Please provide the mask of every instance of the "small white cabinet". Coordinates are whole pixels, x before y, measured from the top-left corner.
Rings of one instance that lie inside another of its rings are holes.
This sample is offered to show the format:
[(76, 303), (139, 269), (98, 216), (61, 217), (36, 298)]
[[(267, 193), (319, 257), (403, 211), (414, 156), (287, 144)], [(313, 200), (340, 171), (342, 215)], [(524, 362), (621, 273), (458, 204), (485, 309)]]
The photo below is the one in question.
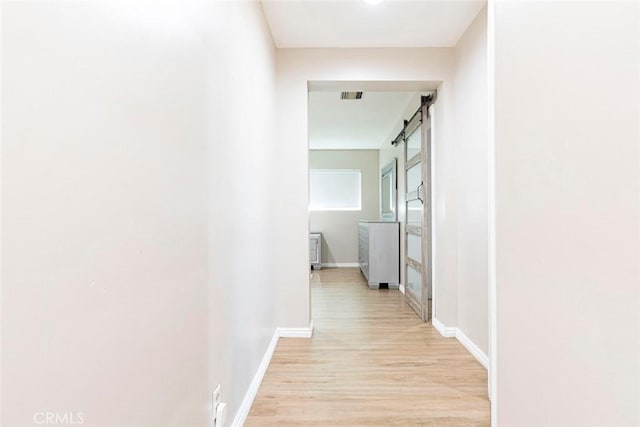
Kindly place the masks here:
[(361, 271), (366, 278), (370, 289), (379, 289), (381, 285), (388, 285), (389, 289), (398, 289), (400, 278), (400, 243), (399, 222), (383, 221), (359, 221), (359, 263)]
[(311, 268), (315, 270), (322, 268), (322, 233), (310, 233), (310, 260)]

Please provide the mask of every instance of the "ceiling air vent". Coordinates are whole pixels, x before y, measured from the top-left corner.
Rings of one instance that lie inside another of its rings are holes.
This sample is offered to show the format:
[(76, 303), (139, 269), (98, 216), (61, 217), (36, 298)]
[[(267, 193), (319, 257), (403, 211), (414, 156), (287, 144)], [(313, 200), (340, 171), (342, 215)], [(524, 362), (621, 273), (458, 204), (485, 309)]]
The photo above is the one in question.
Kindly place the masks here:
[(341, 95), (341, 99), (346, 100), (350, 100), (361, 99), (363, 94), (363, 92), (358, 92), (353, 91), (349, 92), (342, 92)]

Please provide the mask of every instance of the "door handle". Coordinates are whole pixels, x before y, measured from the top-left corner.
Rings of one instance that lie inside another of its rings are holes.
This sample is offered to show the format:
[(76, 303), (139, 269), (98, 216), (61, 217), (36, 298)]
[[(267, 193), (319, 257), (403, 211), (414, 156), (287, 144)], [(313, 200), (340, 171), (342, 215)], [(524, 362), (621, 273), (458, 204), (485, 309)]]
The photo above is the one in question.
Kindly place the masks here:
[(423, 182), (421, 182), (421, 183), (417, 188), (416, 192), (418, 200), (420, 200), (421, 203), (424, 204), (423, 196), (423, 192), (422, 191), (424, 187)]

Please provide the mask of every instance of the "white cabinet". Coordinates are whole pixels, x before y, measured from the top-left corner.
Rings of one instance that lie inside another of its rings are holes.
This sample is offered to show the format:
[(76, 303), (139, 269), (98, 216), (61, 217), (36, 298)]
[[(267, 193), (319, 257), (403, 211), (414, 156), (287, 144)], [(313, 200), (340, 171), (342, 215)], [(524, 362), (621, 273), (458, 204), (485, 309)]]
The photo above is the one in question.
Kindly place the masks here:
[(321, 262), (322, 262), (322, 233), (310, 233), (310, 260), (311, 268), (315, 270), (322, 268)]
[(400, 277), (400, 243), (399, 222), (381, 221), (359, 221), (359, 262), (360, 268), (367, 280), (370, 289), (379, 289), (380, 285), (388, 285), (389, 289), (398, 289)]

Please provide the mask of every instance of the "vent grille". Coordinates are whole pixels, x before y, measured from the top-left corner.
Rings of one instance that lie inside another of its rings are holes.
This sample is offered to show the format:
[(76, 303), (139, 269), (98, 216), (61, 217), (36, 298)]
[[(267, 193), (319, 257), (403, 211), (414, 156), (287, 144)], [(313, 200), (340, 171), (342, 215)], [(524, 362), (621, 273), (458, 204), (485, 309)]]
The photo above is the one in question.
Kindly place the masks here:
[(341, 99), (344, 100), (354, 100), (361, 99), (363, 94), (363, 92), (357, 92), (354, 91), (350, 92), (342, 92), (341, 95)]

